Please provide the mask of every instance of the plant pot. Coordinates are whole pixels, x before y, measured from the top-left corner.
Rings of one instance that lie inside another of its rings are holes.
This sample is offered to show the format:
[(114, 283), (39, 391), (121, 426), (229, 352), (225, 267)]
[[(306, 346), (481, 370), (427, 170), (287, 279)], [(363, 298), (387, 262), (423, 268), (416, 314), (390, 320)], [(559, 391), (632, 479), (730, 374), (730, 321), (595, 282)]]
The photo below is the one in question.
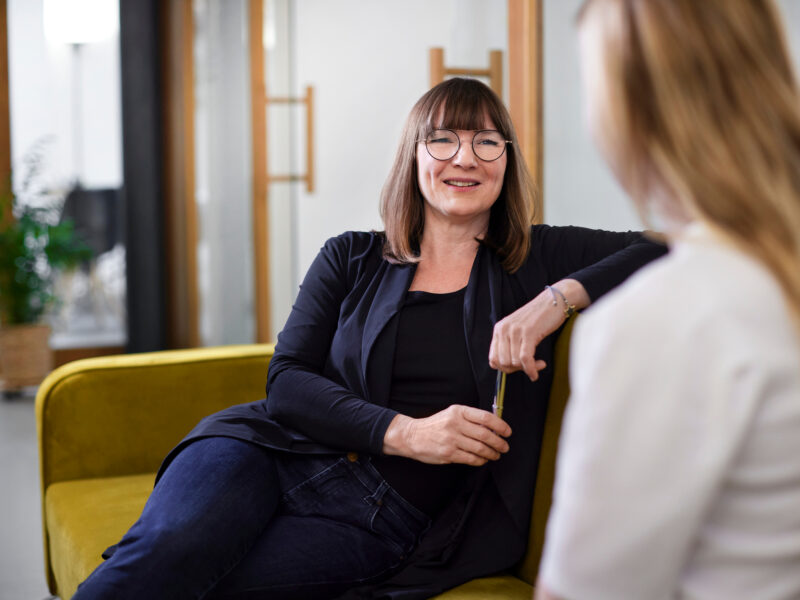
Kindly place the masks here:
[(3, 382), (3, 390), (17, 390), (24, 387), (38, 385), (52, 369), (53, 359), (52, 351), (49, 346), (50, 327), (46, 325), (16, 325), (0, 327), (0, 376)]

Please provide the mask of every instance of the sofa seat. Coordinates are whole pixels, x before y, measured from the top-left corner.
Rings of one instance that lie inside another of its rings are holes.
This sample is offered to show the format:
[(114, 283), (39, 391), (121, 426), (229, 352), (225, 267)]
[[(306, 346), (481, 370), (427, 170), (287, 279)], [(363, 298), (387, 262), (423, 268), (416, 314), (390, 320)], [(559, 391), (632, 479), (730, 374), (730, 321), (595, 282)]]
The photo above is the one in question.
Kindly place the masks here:
[(62, 590), (74, 591), (80, 582), (102, 562), (101, 554), (107, 547), (118, 542), (127, 530), (137, 520), (154, 485), (155, 473), (128, 476), (86, 479), (55, 483), (48, 488), (45, 499), (45, 518), (50, 537), (52, 568)]

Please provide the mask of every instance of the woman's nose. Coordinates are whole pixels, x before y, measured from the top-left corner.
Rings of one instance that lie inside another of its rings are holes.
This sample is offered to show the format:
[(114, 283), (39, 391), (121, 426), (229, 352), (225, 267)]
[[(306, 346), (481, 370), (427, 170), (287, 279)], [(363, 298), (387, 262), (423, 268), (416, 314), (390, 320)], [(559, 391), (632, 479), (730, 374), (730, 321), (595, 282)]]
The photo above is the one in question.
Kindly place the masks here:
[(473, 166), (478, 162), (472, 146), (471, 139), (461, 139), (459, 148), (452, 160), (454, 164), (466, 167)]

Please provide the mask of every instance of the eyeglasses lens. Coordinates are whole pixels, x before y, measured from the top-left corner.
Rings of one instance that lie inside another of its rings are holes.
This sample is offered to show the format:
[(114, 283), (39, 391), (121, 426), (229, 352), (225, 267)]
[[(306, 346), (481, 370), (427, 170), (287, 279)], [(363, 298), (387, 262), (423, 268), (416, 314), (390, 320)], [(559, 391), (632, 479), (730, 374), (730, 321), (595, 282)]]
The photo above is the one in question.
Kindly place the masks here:
[(460, 142), (455, 132), (448, 130), (434, 130), (426, 137), (426, 147), (431, 156), (435, 159), (440, 160), (447, 160), (453, 157), (458, 151)]
[(476, 134), (472, 142), (473, 150), (479, 158), (485, 161), (492, 161), (497, 159), (502, 155), (505, 150), (506, 144), (502, 135), (496, 131), (481, 131)]
[[(426, 138), (426, 147), (431, 156), (438, 160), (448, 160), (457, 154), (461, 142), (456, 133), (450, 130), (441, 129), (432, 131)], [(472, 147), (477, 157), (485, 161), (492, 161), (498, 159), (505, 150), (506, 143), (503, 137), (499, 132), (490, 130), (476, 132), (472, 141)]]

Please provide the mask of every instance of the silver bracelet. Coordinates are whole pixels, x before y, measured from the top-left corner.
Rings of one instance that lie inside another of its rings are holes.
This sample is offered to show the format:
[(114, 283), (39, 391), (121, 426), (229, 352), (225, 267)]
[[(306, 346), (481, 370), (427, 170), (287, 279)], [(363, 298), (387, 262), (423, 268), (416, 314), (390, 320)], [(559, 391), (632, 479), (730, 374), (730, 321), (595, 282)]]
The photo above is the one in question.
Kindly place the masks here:
[(562, 299), (565, 306), (564, 313), (567, 318), (576, 312), (576, 308), (574, 305), (570, 304), (566, 297), (559, 289), (549, 285), (546, 285), (545, 288), (549, 290), (553, 298), (553, 306), (557, 306), (557, 294)]

